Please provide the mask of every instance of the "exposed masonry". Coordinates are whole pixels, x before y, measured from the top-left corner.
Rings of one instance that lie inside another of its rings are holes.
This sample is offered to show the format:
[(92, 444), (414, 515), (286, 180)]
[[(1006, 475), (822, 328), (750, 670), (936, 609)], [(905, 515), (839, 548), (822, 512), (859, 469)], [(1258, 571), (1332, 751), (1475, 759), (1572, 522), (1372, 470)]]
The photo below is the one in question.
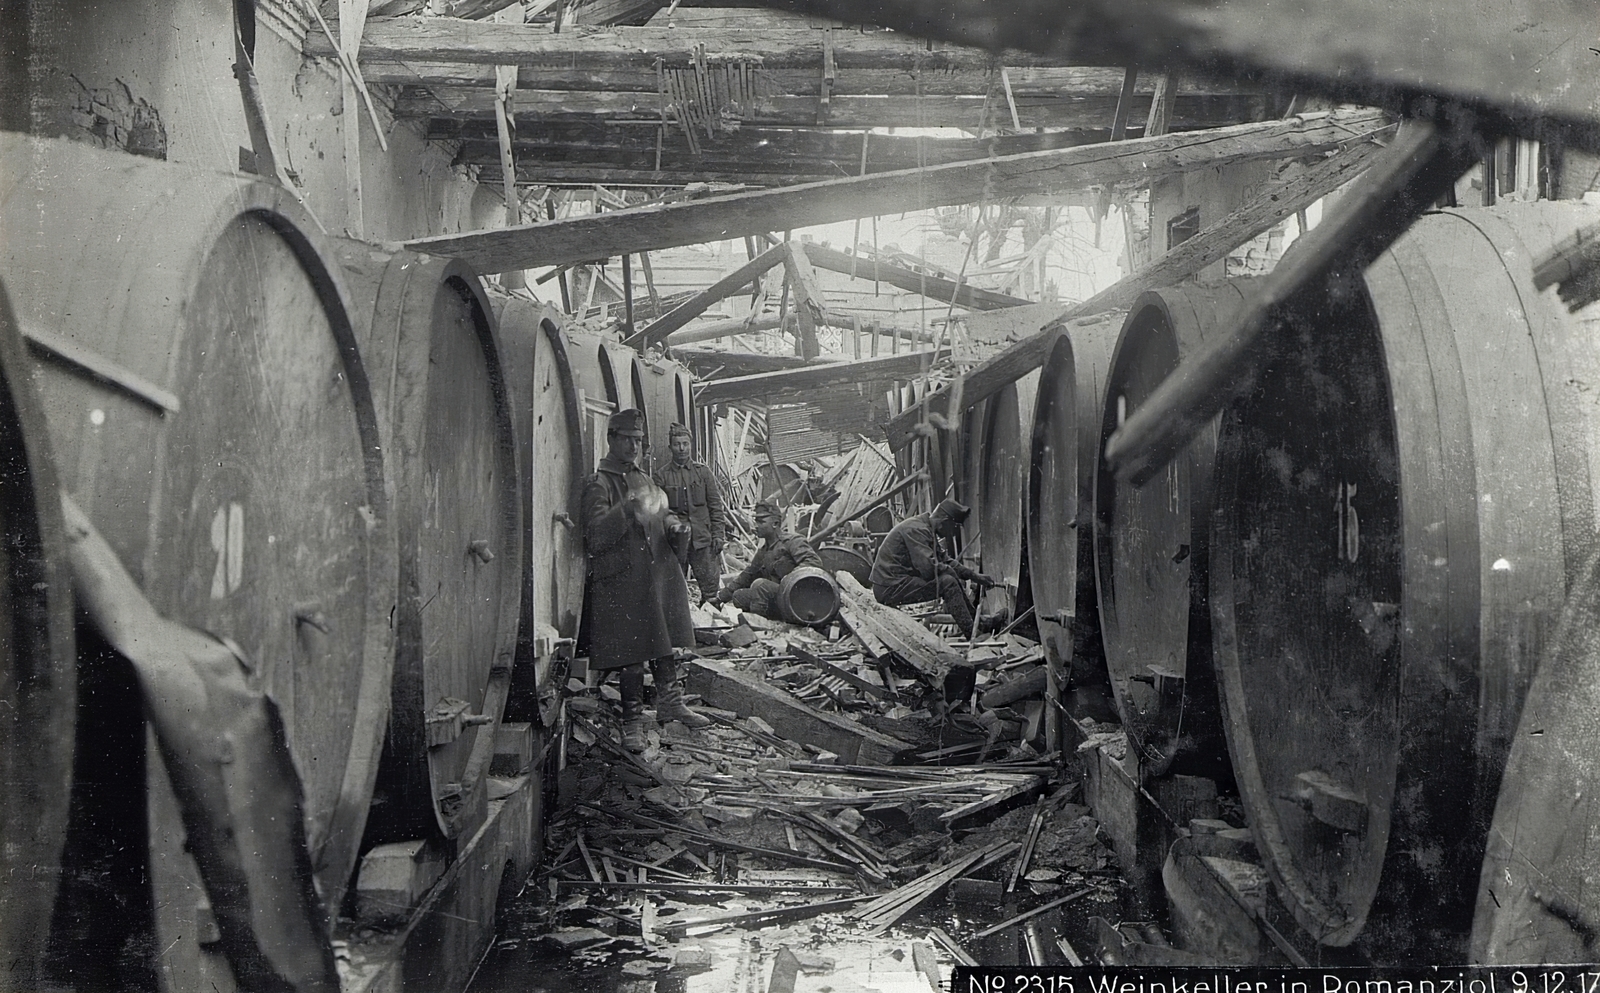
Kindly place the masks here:
[(67, 136), (106, 148), (163, 160), (167, 158), (167, 135), (158, 110), (146, 100), (134, 97), (128, 85), (119, 79), (105, 89), (91, 89), (75, 76), (70, 76), (76, 87)]

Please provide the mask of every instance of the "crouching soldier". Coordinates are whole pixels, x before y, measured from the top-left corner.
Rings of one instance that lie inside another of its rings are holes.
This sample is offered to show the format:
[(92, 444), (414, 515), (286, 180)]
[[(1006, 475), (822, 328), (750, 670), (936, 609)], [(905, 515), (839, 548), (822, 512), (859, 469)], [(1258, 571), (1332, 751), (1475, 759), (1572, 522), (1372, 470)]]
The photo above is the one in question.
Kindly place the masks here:
[(710, 721), (685, 707), (677, 661), (694, 642), (686, 581), (670, 542), (673, 535), (684, 537), (690, 526), (669, 512), (667, 496), (636, 465), (645, 437), (643, 412), (633, 408), (613, 413), (607, 424), (608, 455), (600, 461), (598, 471), (587, 479), (581, 502), (588, 564), (587, 595), (590, 613), (590, 664), (597, 670), (619, 670), (624, 746), (631, 751), (644, 752), (643, 713), (644, 663), (651, 663), (656, 685), (656, 717), (661, 724), (675, 720), (695, 729), (710, 725)]
[(998, 585), (993, 579), (947, 557), (939, 539), (953, 537), (968, 515), (970, 509), (952, 499), (945, 499), (929, 514), (913, 516), (896, 525), (885, 538), (877, 554), (870, 577), (875, 600), (893, 607), (937, 598), (960, 631), (967, 632), (973, 629), (973, 609), (962, 583), (969, 579), (986, 586)]
[(717, 594), (718, 603), (732, 602), (741, 609), (772, 619), (782, 619), (778, 607), (778, 597), (783, 579), (796, 568), (803, 566), (822, 567), (822, 560), (804, 538), (784, 532), (782, 511), (770, 503), (760, 502), (755, 505), (753, 516), (755, 532), (764, 542), (746, 569)]

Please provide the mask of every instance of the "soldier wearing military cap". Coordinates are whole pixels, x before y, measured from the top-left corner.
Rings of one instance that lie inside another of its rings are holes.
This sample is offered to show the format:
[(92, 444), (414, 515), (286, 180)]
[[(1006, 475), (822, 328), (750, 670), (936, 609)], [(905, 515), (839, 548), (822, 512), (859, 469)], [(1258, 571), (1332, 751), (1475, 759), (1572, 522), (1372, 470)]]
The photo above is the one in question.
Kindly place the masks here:
[(953, 537), (970, 512), (969, 508), (952, 499), (945, 499), (930, 513), (911, 517), (897, 524), (885, 538), (877, 554), (870, 577), (875, 598), (880, 603), (893, 607), (938, 598), (959, 629), (969, 632), (973, 626), (973, 610), (962, 581), (975, 581), (986, 586), (998, 585), (994, 580), (946, 556), (939, 539)]
[(670, 542), (673, 535), (686, 535), (690, 526), (669, 511), (667, 496), (636, 464), (645, 439), (644, 413), (629, 408), (613, 414), (607, 424), (608, 453), (585, 485), (581, 503), (588, 565), (587, 603), (590, 614), (590, 666), (602, 671), (620, 669), (624, 746), (633, 751), (644, 751), (643, 716), (644, 663), (650, 662), (656, 681), (656, 717), (661, 723), (677, 720), (691, 727), (706, 727), (711, 721), (685, 707), (677, 666), (678, 657), (695, 644), (686, 583)]
[(764, 501), (756, 504), (753, 510), (755, 532), (764, 542), (746, 569), (716, 595), (719, 602), (732, 602), (741, 609), (774, 619), (780, 619), (777, 600), (783, 579), (796, 568), (803, 566), (823, 567), (820, 557), (805, 539), (784, 530), (782, 511), (773, 504)]
[(690, 524), (689, 565), (700, 590), (702, 601), (714, 595), (721, 578), (721, 554), (725, 541), (726, 526), (724, 505), (711, 470), (703, 463), (692, 459), (692, 437), (688, 427), (674, 422), (668, 432), (672, 460), (654, 473), (655, 482), (668, 494), (670, 510)]

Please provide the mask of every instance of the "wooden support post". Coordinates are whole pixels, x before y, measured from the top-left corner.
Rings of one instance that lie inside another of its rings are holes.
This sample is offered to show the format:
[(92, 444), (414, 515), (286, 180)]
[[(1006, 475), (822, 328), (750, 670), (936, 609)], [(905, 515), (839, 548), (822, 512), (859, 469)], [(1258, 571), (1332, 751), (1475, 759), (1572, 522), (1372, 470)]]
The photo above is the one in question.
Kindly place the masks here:
[(1165, 72), (1158, 79), (1145, 125), (1144, 137), (1153, 137), (1167, 134), (1176, 100), (1180, 75), (1176, 72)]
[[(513, 101), (517, 84), (518, 68), (515, 64), (496, 66), (496, 128), (500, 151), (503, 193), (507, 227), (518, 227), (522, 222), (519, 197), (517, 191), (514, 146), (515, 115)], [(508, 290), (521, 289), (527, 284), (522, 270), (514, 269), (500, 274), (502, 287)], [(505, 10), (494, 13), (496, 22), (503, 22)]]
[[(341, 88), (343, 112), (340, 123), (341, 136), (343, 142), (346, 183), (346, 231), (357, 240), (365, 237), (359, 116), (355, 110), (358, 96), (354, 79), (349, 73), (341, 73)], [(368, 9), (368, 0), (339, 0), (339, 17), (340, 48), (344, 57), (353, 63), (357, 60)]]
[(1134, 88), (1138, 75), (1138, 67), (1130, 64), (1125, 70), (1124, 78), (1112, 124), (1111, 141), (1120, 142), (1125, 138), (1127, 121), (1130, 114)]
[(624, 254), (621, 261), (624, 296), (624, 336), (631, 338), (634, 333), (633, 295), (631, 260), (631, 256)]
[(798, 339), (801, 355), (808, 360), (815, 359), (820, 353), (816, 332), (816, 326), (827, 318), (824, 301), (817, 286), (815, 272), (809, 260), (805, 246), (798, 242), (786, 242), (789, 251), (784, 260), (789, 282), (793, 289), (798, 323)]

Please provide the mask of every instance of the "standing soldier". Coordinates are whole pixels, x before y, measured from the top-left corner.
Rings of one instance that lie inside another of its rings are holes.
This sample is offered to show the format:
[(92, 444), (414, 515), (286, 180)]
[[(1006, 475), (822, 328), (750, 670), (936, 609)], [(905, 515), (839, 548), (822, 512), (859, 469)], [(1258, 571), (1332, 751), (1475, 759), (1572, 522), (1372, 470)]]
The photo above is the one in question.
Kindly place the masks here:
[(692, 439), (689, 429), (680, 423), (673, 423), (669, 429), (669, 446), (673, 460), (656, 471), (654, 480), (668, 495), (670, 509), (681, 519), (687, 520), (691, 527), (689, 562), (703, 602), (717, 589), (721, 578), (721, 553), (724, 547), (726, 531), (724, 506), (710, 468), (703, 463), (691, 459)]
[(608, 454), (586, 483), (581, 501), (588, 567), (587, 594), (590, 612), (590, 664), (598, 670), (620, 669), (624, 747), (635, 752), (644, 752), (643, 713), (644, 662), (651, 663), (656, 685), (656, 716), (660, 723), (676, 720), (692, 728), (708, 727), (710, 720), (686, 708), (678, 678), (678, 658), (695, 643), (684, 576), (670, 545), (671, 536), (687, 532), (689, 527), (669, 511), (667, 497), (636, 465), (645, 437), (643, 412), (630, 408), (611, 415), (607, 426)]
[(781, 619), (777, 604), (782, 581), (793, 570), (801, 566), (824, 567), (820, 557), (805, 539), (783, 531), (783, 513), (775, 505), (765, 502), (757, 502), (753, 513), (755, 533), (765, 541), (746, 569), (717, 594), (717, 602), (732, 602), (740, 608), (772, 619)]

